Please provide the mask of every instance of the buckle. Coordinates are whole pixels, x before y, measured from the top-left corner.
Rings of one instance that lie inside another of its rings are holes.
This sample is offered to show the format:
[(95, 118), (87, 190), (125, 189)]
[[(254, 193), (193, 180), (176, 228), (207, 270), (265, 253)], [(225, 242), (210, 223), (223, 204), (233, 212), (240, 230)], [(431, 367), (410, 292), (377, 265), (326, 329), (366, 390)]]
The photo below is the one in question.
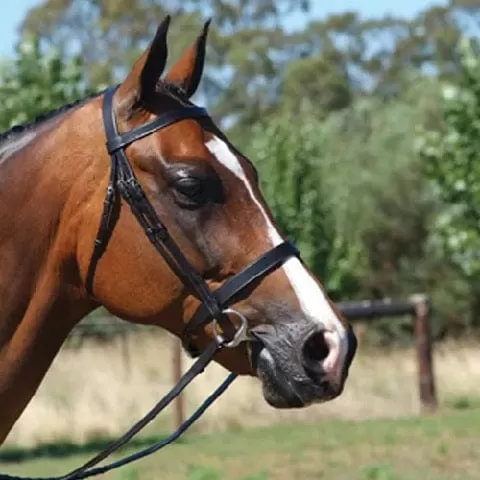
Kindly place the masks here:
[(248, 323), (247, 318), (241, 313), (231, 308), (227, 308), (222, 311), (222, 313), (227, 314), (231, 314), (237, 316), (240, 320), (240, 324), (236, 330), (235, 334), (231, 340), (227, 340), (219, 331), (218, 319), (214, 318), (212, 322), (214, 333), (214, 337), (218, 345), (222, 347), (233, 348), (237, 346), (242, 342), (248, 339), (247, 329)]

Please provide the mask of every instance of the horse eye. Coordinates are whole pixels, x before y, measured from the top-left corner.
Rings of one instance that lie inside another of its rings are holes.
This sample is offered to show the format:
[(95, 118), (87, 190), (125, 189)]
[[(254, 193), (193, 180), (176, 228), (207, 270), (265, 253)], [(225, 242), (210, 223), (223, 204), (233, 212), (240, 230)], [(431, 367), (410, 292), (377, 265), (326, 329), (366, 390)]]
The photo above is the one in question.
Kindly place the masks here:
[(180, 179), (176, 181), (175, 186), (176, 190), (185, 195), (189, 197), (194, 197), (200, 193), (203, 189), (202, 182), (198, 178), (192, 177), (186, 177)]
[(175, 181), (173, 185), (178, 203), (183, 204), (186, 206), (200, 205), (208, 201), (204, 184), (204, 182), (198, 178), (194, 177), (184, 177)]

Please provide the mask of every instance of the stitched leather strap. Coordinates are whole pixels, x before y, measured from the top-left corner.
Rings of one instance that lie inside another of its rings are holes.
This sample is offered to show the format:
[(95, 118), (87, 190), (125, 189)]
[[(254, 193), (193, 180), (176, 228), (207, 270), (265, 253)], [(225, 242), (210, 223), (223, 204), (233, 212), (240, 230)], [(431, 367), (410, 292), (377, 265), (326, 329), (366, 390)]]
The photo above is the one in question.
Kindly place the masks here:
[[(231, 304), (236, 295), (242, 292), (249, 286), (253, 284), (257, 279), (262, 278), (280, 266), (289, 258), (293, 256), (299, 257), (299, 251), (291, 242), (285, 241), (264, 254), (224, 283), (223, 285), (213, 292), (217, 302), (225, 308), (227, 306)], [(200, 305), (192, 318), (185, 328), (183, 338), (187, 339), (194, 330), (207, 322), (212, 320), (208, 311), (203, 304)]]
[(162, 114), (152, 121), (132, 130), (128, 132), (112, 134), (111, 136), (107, 136), (107, 150), (110, 155), (138, 140), (168, 126), (181, 120), (189, 118), (209, 117), (207, 111), (203, 108), (195, 106), (190, 107), (185, 107), (181, 109), (175, 110)]

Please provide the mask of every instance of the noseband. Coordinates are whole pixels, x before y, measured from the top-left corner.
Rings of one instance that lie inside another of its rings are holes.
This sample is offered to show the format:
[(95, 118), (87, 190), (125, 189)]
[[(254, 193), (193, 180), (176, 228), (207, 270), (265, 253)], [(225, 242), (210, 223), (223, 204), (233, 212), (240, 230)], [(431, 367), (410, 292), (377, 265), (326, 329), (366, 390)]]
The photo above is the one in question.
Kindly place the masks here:
[[(113, 208), (119, 196), (127, 203), (149, 240), (171, 269), (182, 281), (189, 290), (201, 303), (185, 328), (182, 337), (182, 343), (191, 356), (199, 358), (165, 397), (160, 400), (148, 414), (133, 426), (121, 437), (85, 464), (66, 475), (57, 477), (27, 479), (0, 474), (0, 480), (76, 480), (98, 475), (127, 464), (151, 454), (174, 441), (224, 392), (237, 376), (233, 372), (176, 431), (164, 439), (145, 449), (104, 466), (93, 468), (124, 445), (157, 416), (167, 405), (171, 403), (196, 376), (200, 374), (220, 349), (235, 347), (248, 338), (246, 317), (241, 313), (228, 307), (249, 287), (279, 267), (288, 259), (294, 256), (299, 257), (299, 252), (293, 244), (287, 241), (280, 244), (262, 255), (238, 273), (227, 280), (216, 290), (212, 292), (201, 275), (189, 263), (159, 218), (135, 176), (124, 149), (136, 141), (181, 120), (208, 117), (206, 110), (195, 106), (187, 106), (162, 114), (152, 121), (125, 133), (118, 133), (113, 106), (113, 99), (117, 86), (105, 91), (102, 110), (107, 149), (111, 160), (110, 176), (99, 227), (86, 277), (86, 290), (93, 296), (93, 283), (97, 265), (106, 249), (114, 227)], [(213, 324), (213, 339), (201, 354), (191, 343), (190, 339), (195, 330), (209, 323)], [(239, 318), (239, 325), (233, 324), (228, 315)]]

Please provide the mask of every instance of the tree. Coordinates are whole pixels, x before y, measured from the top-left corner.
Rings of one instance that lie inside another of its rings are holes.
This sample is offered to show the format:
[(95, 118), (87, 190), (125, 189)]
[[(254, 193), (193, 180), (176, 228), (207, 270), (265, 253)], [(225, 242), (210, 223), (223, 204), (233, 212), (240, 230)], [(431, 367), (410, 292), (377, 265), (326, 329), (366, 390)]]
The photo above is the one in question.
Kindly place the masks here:
[(33, 38), (27, 38), (17, 45), (15, 59), (6, 62), (0, 66), (0, 97), (2, 101), (2, 107), (0, 111), (0, 129), (7, 129), (14, 125), (24, 123), (40, 115), (71, 101), (81, 98), (88, 93), (82, 81), (81, 64), (77, 58), (63, 59), (57, 51), (51, 50), (46, 53), (41, 52), (39, 40)]
[(335, 299), (348, 298), (358, 290), (359, 258), (360, 253), (359, 246), (347, 243), (339, 233), (333, 207), (318, 162), (325, 153), (322, 138), (319, 134), (321, 124), (312, 112), (304, 109), (300, 114), (303, 122), (297, 122), (298, 114), (287, 113), (270, 122), (267, 126), (260, 125), (255, 126), (247, 150), (258, 168), (262, 189), (282, 232), (295, 241), (302, 253), (302, 258), (322, 281), (329, 294)]
[(307, 104), (314, 104), (319, 117), (349, 106), (352, 100), (353, 94), (346, 70), (341, 67), (341, 63), (324, 56), (316, 56), (289, 62), (285, 69), (282, 79), (280, 106), (284, 109), (293, 113), (301, 113), (302, 105)]
[(399, 95), (416, 74), (432, 75), (442, 78), (453, 78), (458, 72), (458, 59), (456, 44), (466, 30), (476, 29), (480, 23), (480, 5), (477, 0), (451, 0), (444, 5), (428, 7), (411, 19), (389, 15), (378, 18), (363, 18), (356, 12), (344, 12), (332, 15), (320, 20), (314, 18), (295, 38), (295, 50), (299, 56), (311, 58), (319, 56), (329, 58), (337, 67), (337, 71), (347, 71), (351, 90), (361, 94), (370, 93), (390, 97)]
[(447, 207), (437, 221), (437, 241), (466, 276), (473, 278), (480, 278), (480, 58), (477, 42), (465, 40), (460, 43), (460, 74), (456, 83), (444, 86), (442, 108), (444, 123), (441, 129), (424, 131), (419, 140), (419, 150), (425, 162), (426, 171), (436, 187), (439, 196)]
[(289, 36), (281, 25), (281, 18), (288, 12), (304, 11), (308, 6), (308, 0), (209, 0), (205, 1), (195, 0), (133, 0), (118, 2), (107, 0), (87, 0), (80, 2), (72, 0), (46, 0), (39, 6), (30, 10), (23, 22), (22, 32), (37, 34), (43, 43), (69, 52), (73, 51), (83, 58), (86, 77), (91, 85), (118, 82), (136, 57), (151, 39), (160, 20), (167, 12), (174, 16), (170, 29), (169, 40), (170, 55), (172, 59), (192, 41), (206, 17), (213, 17), (208, 45), (207, 66), (200, 92), (206, 100), (212, 113), (219, 118), (231, 117), (247, 124), (259, 116), (258, 112), (269, 107), (276, 98), (281, 70), (288, 60), (284, 48)]
[(339, 233), (350, 244), (362, 244), (362, 265), (354, 267), (362, 270), (362, 278), (359, 284), (359, 293), (368, 298), (379, 298), (409, 294), (414, 290), (422, 290), (422, 271), (417, 266), (423, 262), (427, 254), (430, 222), (436, 209), (436, 202), (427, 187), (427, 182), (423, 174), (420, 161), (413, 148), (416, 131), (416, 124), (425, 122), (436, 102), (435, 82), (417, 80), (401, 97), (388, 101), (378, 98), (365, 98), (355, 101), (351, 107), (329, 116), (318, 129), (316, 135), (323, 137), (323, 150), (321, 158), (317, 161), (326, 191), (332, 203)]
[[(357, 298), (403, 298), (416, 292), (427, 292), (432, 298), (436, 311), (434, 325), (436, 333), (469, 325), (474, 307), (471, 302), (471, 285), (451, 264), (432, 238), (432, 225), (443, 208), (431, 188), (423, 170), (423, 161), (414, 149), (418, 125), (438, 128), (441, 123), (439, 108), (440, 84), (437, 80), (417, 77), (401, 96), (388, 100), (373, 97), (357, 99), (348, 107), (322, 118), (314, 106), (303, 104), (296, 113), (286, 111), (268, 120), (267, 126), (257, 125), (238, 143), (255, 163), (259, 171), (262, 190), (282, 230), (297, 243), (306, 262), (325, 284), (326, 288), (335, 300), (348, 300)], [(411, 339), (411, 322), (405, 318), (403, 322), (379, 322), (372, 330), (384, 341), (394, 338)]]

